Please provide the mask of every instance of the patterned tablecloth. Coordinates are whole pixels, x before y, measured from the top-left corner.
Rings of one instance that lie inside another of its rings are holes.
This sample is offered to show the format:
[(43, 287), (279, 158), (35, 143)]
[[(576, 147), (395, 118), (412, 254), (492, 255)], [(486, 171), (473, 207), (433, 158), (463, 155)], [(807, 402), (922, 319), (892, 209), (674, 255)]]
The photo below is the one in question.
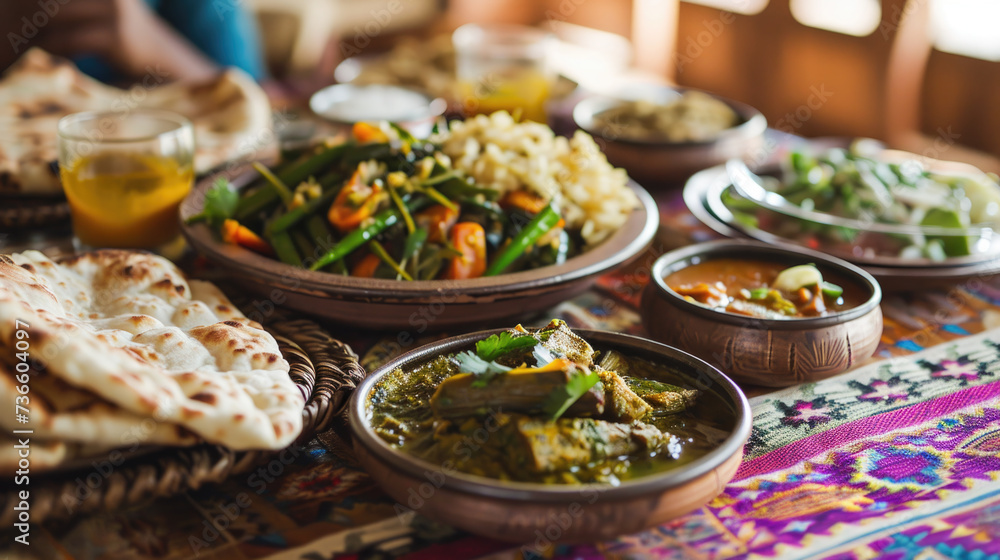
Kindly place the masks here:
[[(135, 510), (86, 518), (66, 525), (34, 528), (30, 550), (34, 556), (68, 558), (293, 558), (422, 559), (485, 558), (500, 560), (548, 558), (875, 558), (908, 559), (923, 558), (1000, 559), (1000, 328), (1000, 280), (975, 279), (946, 292), (886, 296), (883, 308), (887, 324), (873, 363), (826, 381), (769, 393), (749, 387), (755, 423), (740, 471), (721, 496), (700, 510), (647, 532), (584, 546), (549, 546), (543, 537), (521, 547), (471, 536), (395, 507), (356, 464), (337, 431), (326, 433), (306, 447), (288, 451), (251, 474)], [(676, 193), (662, 196), (663, 222), (669, 226), (638, 265), (602, 278), (598, 287), (550, 311), (540, 322), (557, 315), (573, 325), (643, 334), (636, 308), (655, 253), (708, 236), (681, 206)], [(365, 359), (376, 363), (392, 351), (390, 345), (374, 344)]]

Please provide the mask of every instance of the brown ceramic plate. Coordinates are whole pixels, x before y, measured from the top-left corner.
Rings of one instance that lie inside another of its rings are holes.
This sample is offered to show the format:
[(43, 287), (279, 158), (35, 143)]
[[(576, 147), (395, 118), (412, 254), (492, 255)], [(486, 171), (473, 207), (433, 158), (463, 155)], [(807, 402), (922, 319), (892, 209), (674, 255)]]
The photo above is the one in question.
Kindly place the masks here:
[(617, 486), (604, 484), (554, 485), (503, 481), (457, 472), (401, 452), (378, 437), (369, 422), (370, 394), (382, 377), (398, 368), (416, 367), (442, 354), (471, 349), (476, 342), (500, 330), (484, 331), (446, 339), (409, 352), (376, 369), (357, 389), (348, 407), (355, 454), (367, 472), (400, 504), (427, 516), (478, 534), (507, 541), (536, 542), (540, 534), (550, 541), (598, 541), (643, 530), (697, 509), (719, 494), (736, 473), (751, 426), (751, 411), (745, 396), (729, 378), (707, 363), (678, 349), (637, 337), (618, 333), (573, 329), (598, 350), (616, 349), (627, 355), (641, 357), (672, 369), (683, 377), (689, 386), (714, 396), (710, 406), (726, 406), (732, 411), (734, 422), (721, 444), (704, 456), (673, 470), (626, 481)]
[[(647, 192), (634, 182), (628, 185), (638, 197), (640, 204), (622, 228), (598, 246), (561, 264), (496, 276), (457, 281), (441, 280), (411, 282), (343, 276), (293, 267), (234, 245), (222, 243), (204, 223), (182, 225), (182, 231), (192, 246), (231, 274), (232, 279), (265, 301), (257, 303), (265, 308), (285, 307), (311, 315), (343, 322), (348, 325), (371, 329), (414, 330), (420, 333), (463, 325), (486, 325), (508, 319), (529, 317), (584, 291), (593, 284), (598, 276), (632, 260), (648, 245), (657, 230), (659, 219), (656, 204)], [(256, 174), (243, 166), (201, 180), (181, 205), (181, 220), (201, 212), (205, 193), (219, 176), (228, 176), (236, 188), (243, 188)]]
[[(666, 344), (674, 345), (703, 359), (720, 368), (739, 382), (768, 386), (786, 386), (809, 381), (817, 381), (840, 373), (867, 359), (874, 353), (882, 334), (881, 291), (879, 283), (867, 272), (842, 260), (809, 249), (773, 246), (751, 241), (722, 240), (697, 244), (670, 252), (657, 259), (642, 298), (643, 324), (652, 337)], [(789, 267), (813, 262), (826, 277), (833, 275), (851, 284), (866, 298), (857, 306), (822, 317), (782, 319), (760, 319), (720, 311), (686, 300), (666, 284), (666, 276), (691, 265), (720, 258), (741, 259), (779, 263)]]

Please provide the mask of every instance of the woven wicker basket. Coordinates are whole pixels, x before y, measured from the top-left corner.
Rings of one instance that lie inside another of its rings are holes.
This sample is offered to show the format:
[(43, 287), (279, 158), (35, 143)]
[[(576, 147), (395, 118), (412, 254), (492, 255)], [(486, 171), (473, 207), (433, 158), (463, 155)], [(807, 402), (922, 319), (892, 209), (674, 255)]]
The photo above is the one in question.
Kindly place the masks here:
[(28, 198), (0, 197), (0, 231), (9, 232), (18, 232), (26, 228), (39, 228), (64, 223), (68, 223), (70, 212), (67, 201), (63, 197)]
[[(133, 454), (106, 476), (98, 487), (88, 492), (81, 492), (79, 478), (84, 479), (96, 471), (85, 459), (82, 469), (70, 469), (31, 476), (31, 523), (66, 519), (100, 511), (111, 511), (179, 493), (205, 484), (221, 482), (231, 475), (246, 471), (277, 452), (269, 451), (233, 451), (217, 445), (204, 444), (188, 448), (167, 448), (147, 450)], [(334, 339), (317, 324), (311, 321), (277, 319), (264, 327), (275, 336), (284, 357), (291, 365), (290, 375), (307, 399), (303, 413), (303, 431), (298, 441), (307, 441), (329, 428), (332, 421), (343, 409), (354, 388), (363, 380), (365, 373), (351, 347)], [(16, 488), (0, 486), (0, 525), (9, 527), (14, 521), (14, 506), (18, 503)]]

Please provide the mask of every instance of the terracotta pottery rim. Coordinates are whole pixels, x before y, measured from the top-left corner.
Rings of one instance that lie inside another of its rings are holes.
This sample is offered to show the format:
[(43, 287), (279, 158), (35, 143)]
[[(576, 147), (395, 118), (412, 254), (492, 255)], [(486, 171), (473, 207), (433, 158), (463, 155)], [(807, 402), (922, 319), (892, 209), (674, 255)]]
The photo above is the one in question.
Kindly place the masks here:
[[(748, 240), (717, 240), (693, 245), (672, 251), (659, 257), (652, 267), (652, 278), (655, 283), (657, 296), (675, 306), (713, 321), (744, 327), (761, 327), (771, 330), (798, 330), (822, 328), (850, 322), (862, 317), (879, 307), (882, 297), (881, 287), (872, 275), (861, 268), (838, 258), (805, 248), (779, 247)], [(791, 257), (800, 259), (804, 262), (814, 262), (833, 269), (863, 286), (872, 294), (865, 302), (853, 308), (824, 317), (777, 319), (752, 318), (719, 311), (687, 301), (667, 286), (665, 276), (691, 265), (690, 259), (734, 252), (754, 255)]]
[(673, 470), (623, 482), (618, 486), (596, 483), (573, 485), (548, 485), (539, 483), (505, 482), (454, 471), (443, 472), (441, 466), (415, 457), (393, 448), (374, 433), (367, 419), (368, 397), (374, 386), (382, 377), (398, 368), (420, 363), (439, 355), (467, 349), (475, 342), (506, 329), (492, 329), (448, 338), (410, 351), (383, 365), (370, 374), (356, 390), (349, 405), (350, 429), (356, 445), (361, 445), (378, 460), (403, 475), (419, 480), (428, 480), (428, 473), (442, 473), (445, 482), (436, 485), (454, 491), (504, 500), (561, 503), (579, 500), (581, 491), (598, 491), (604, 499), (616, 501), (649, 496), (656, 492), (680, 486), (711, 472), (735, 454), (740, 453), (750, 434), (752, 419), (749, 403), (737, 385), (717, 368), (686, 352), (658, 342), (626, 334), (584, 329), (573, 330), (593, 345), (607, 346), (659, 357), (667, 363), (679, 363), (706, 375), (721, 398), (727, 399), (734, 409), (735, 423), (730, 435), (715, 449), (688, 464)]

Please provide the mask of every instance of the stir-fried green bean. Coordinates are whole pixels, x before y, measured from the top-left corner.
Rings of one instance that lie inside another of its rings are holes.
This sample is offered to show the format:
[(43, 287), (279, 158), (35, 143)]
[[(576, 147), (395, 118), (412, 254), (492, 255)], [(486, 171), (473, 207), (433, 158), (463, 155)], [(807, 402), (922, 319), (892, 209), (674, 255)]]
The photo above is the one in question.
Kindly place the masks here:
[(428, 186), (422, 187), (423, 192), (438, 203), (452, 210), (458, 211), (458, 206), (434, 188), (434, 187)]
[[(322, 144), (282, 154), (284, 160), (274, 165), (253, 164), (260, 176), (241, 192), (225, 214), (270, 243), (278, 260), (291, 265), (347, 275), (350, 267), (367, 276), (375, 259), (354, 260), (355, 252), (366, 247), (384, 263), (376, 277), (428, 280), (444, 277), (462, 279), (560, 263), (579, 251), (578, 231), (552, 231), (561, 218), (551, 205), (536, 213), (546, 201), (535, 196), (499, 200), (502, 192), (496, 185), (478, 184), (469, 171), (456, 167), (439, 144), (416, 139), (397, 127), (382, 125), (379, 134), (366, 134), (361, 129), (351, 141), (333, 145)], [(477, 238), (475, 268), (455, 273), (471, 248), (461, 245), (473, 224), (481, 225), (485, 243)]]
[(389, 208), (375, 215), (367, 226), (363, 226), (353, 230), (341, 239), (339, 243), (332, 248), (314, 264), (309, 269), (316, 270), (345, 257), (386, 229), (398, 222), (402, 216), (396, 208)]
[(302, 261), (288, 232), (282, 232), (271, 235), (268, 239), (278, 258), (281, 262), (300, 268), (302, 267)]
[[(326, 147), (314, 154), (304, 156), (298, 160), (287, 164), (280, 164), (274, 168), (275, 177), (285, 185), (296, 185), (330, 167), (340, 159), (354, 144), (349, 141), (332, 146)], [(266, 209), (279, 201), (280, 197), (278, 191), (274, 189), (271, 183), (265, 181), (248, 195), (240, 201), (235, 215), (238, 220), (244, 220)]]
[(315, 245), (304, 231), (297, 229), (290, 232), (293, 241), (299, 253), (307, 258), (315, 253)]
[[(346, 235), (332, 248), (314, 264), (310, 268), (316, 270), (347, 256), (355, 250), (401, 220), (401, 214), (397, 208), (387, 208), (372, 217), (369, 223), (351, 231)], [(422, 199), (407, 206), (411, 212), (416, 211), (428, 204), (428, 199)]]
[(350, 149), (357, 145), (352, 142), (345, 142), (328, 147), (300, 164), (290, 168), (285, 173), (277, 175), (285, 184), (292, 185), (297, 185), (311, 176), (317, 176), (322, 171), (329, 168), (335, 163), (347, 154)]
[(286, 205), (290, 203), (293, 197), (293, 194), (291, 190), (281, 179), (277, 177), (265, 166), (259, 162), (254, 162), (253, 165), (254, 169), (258, 171), (272, 187), (279, 197)]
[(413, 233), (416, 229), (412, 216), (395, 188), (390, 184), (388, 188), (390, 196), (400, 213), (406, 225), (408, 233)]
[(533, 245), (562, 219), (550, 203), (528, 223), (496, 257), (486, 270), (483, 276), (494, 276), (501, 273), (514, 263), (527, 249)]

